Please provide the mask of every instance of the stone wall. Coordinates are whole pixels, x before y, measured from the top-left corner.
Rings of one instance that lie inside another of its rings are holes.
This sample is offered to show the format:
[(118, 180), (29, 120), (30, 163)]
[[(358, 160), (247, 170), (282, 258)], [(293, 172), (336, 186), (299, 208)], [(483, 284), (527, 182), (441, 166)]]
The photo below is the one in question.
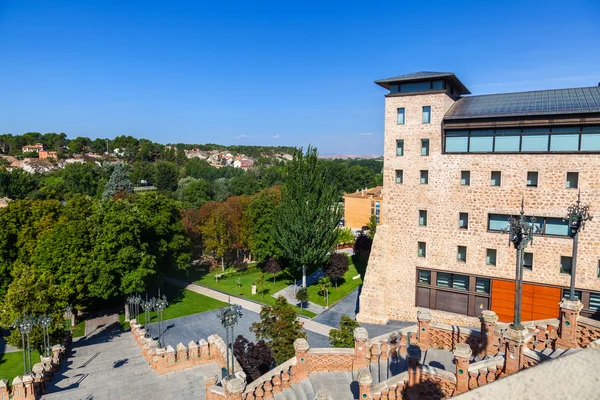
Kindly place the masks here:
[[(442, 119), (454, 102), (448, 95), (436, 93), (390, 97), (385, 98), (384, 189), (382, 208), (385, 218), (382, 226), (378, 227), (361, 294), (361, 310), (357, 318), (361, 322), (384, 323), (390, 320), (415, 320), (415, 302), (416, 268), (421, 267), (453, 272), (514, 279), (515, 250), (507, 245), (507, 235), (487, 231), (488, 213), (517, 214), (523, 197), (526, 215), (564, 218), (568, 206), (577, 200), (577, 190), (565, 188), (566, 172), (579, 172), (579, 185), (582, 201), (594, 209), (600, 202), (600, 156), (589, 154), (514, 154), (442, 154)], [(537, 236), (527, 251), (533, 253), (533, 269), (524, 271), (524, 281), (563, 286), (569, 286), (570, 276), (559, 272), (560, 257), (572, 255), (572, 240), (568, 237)], [(596, 218), (588, 223), (580, 236), (576, 286), (600, 292), (600, 281), (597, 270), (600, 257), (600, 219)], [(433, 311), (434, 322), (476, 326), (478, 319), (456, 314)], [(526, 171), (538, 171), (538, 187), (526, 187)], [(469, 229), (458, 229), (458, 212), (466, 212), (469, 216)], [(488, 266), (485, 262), (487, 248), (497, 250), (496, 266)], [(431, 124), (421, 124), (422, 106), (431, 106)], [(501, 187), (490, 186), (491, 171), (502, 171)], [(396, 124), (396, 109), (403, 106), (406, 111), (406, 124)], [(417, 241), (427, 243), (427, 257), (417, 257)], [(430, 156), (421, 156), (421, 139), (429, 138)], [(470, 186), (460, 185), (461, 170), (470, 170)], [(457, 260), (457, 249), (459, 245), (467, 247), (466, 263)], [(404, 156), (396, 156), (396, 139), (404, 139)], [(427, 226), (419, 226), (419, 210), (427, 210)], [(404, 184), (395, 184), (395, 170), (403, 170)], [(429, 184), (420, 184), (420, 170), (428, 170)]]

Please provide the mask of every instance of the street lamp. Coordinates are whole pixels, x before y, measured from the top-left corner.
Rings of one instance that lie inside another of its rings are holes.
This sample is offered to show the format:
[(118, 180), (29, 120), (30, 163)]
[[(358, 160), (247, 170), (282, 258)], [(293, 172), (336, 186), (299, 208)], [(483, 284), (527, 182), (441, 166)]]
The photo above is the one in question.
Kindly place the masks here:
[(38, 318), (38, 323), (42, 329), (44, 341), (44, 353), (45, 357), (50, 357), (50, 346), (49, 327), (52, 321), (52, 314), (45, 314)]
[(520, 216), (510, 216), (508, 220), (509, 226), (502, 231), (509, 234), (509, 247), (512, 242), (516, 251), (516, 288), (515, 297), (514, 320), (511, 328), (515, 330), (523, 330), (524, 328), (521, 322), (521, 308), (522, 296), (523, 274), (523, 260), (524, 250), (533, 239), (533, 234), (537, 233), (535, 224), (536, 218), (531, 216), (527, 223), (524, 216), (524, 201), (522, 198)]
[(72, 315), (73, 317), (72, 311), (73, 309), (71, 304), (68, 304), (65, 310), (66, 316), (69, 322), (69, 329), (73, 328), (72, 327)]
[[(243, 315), (241, 306), (230, 303), (227, 307), (220, 309), (218, 316), (220, 318), (222, 326), (226, 329), (226, 349), (227, 371), (223, 371), (223, 377), (229, 376), (229, 371), (231, 366), (231, 375), (234, 375), (234, 360), (233, 345), (232, 345), (234, 338), (234, 327)], [(231, 340), (229, 333), (231, 329)], [(230, 344), (231, 346), (231, 352), (230, 349)]]
[(146, 337), (152, 338), (152, 336), (150, 332), (151, 312), (151, 311), (154, 307), (156, 302), (156, 298), (147, 299), (147, 294), (146, 296), (146, 300), (141, 302), (141, 305), (144, 310), (145, 314), (145, 319)]
[(564, 220), (568, 221), (569, 227), (569, 233), (573, 240), (572, 261), (569, 300), (574, 301), (578, 301), (575, 297), (575, 290), (576, 268), (578, 245), (578, 237), (580, 230), (584, 229), (585, 222), (592, 219), (593, 217), (589, 215), (589, 205), (581, 206), (580, 197), (580, 192), (579, 190), (577, 200), (575, 204), (569, 206), (567, 210), (567, 215)]
[(161, 297), (157, 297), (154, 308), (157, 313), (158, 333), (158, 337), (159, 347), (162, 347), (163, 343), (162, 344), (163, 334), (163, 311), (167, 308), (168, 304), (167, 299), (165, 295)]
[[(22, 336), (24, 368), (24, 376), (31, 370), (31, 365), (30, 338), (30, 334), (32, 329), (36, 322), (36, 319), (32, 316), (28, 316), (25, 314), (22, 318), (15, 320), (15, 327), (17, 327)], [(25, 340), (25, 336), (27, 336), (27, 346)], [(29, 369), (27, 363), (27, 359), (29, 362)]]

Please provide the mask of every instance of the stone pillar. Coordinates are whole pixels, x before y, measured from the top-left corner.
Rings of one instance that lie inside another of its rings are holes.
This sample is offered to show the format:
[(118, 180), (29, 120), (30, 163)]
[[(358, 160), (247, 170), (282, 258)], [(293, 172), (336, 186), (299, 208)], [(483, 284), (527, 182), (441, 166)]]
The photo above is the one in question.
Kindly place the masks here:
[(193, 341), (190, 341), (188, 344), (188, 355), (189, 359), (195, 360), (196, 359), (199, 357), (199, 348), (198, 344)]
[(388, 359), (388, 355), (389, 347), (387, 342), (385, 341), (381, 343), (380, 350), (380, 360), (386, 360)]
[(309, 374), (307, 363), (307, 356), (309, 348), (308, 342), (304, 338), (299, 338), (294, 341), (294, 346), (296, 358), (296, 362), (297, 372), (296, 371), (297, 379), (296, 383), (309, 378)]
[(279, 375), (277, 373), (272, 379), (273, 390), (273, 394), (281, 393), (282, 392), (281, 383), (281, 379)]
[(505, 356), (505, 373), (508, 375), (519, 371), (523, 365), (523, 352), (529, 340), (531, 340), (531, 336), (528, 329), (516, 330), (509, 326), (509, 327), (505, 332), (503, 337), (504, 341), (503, 345)]
[(226, 381), (225, 387), (226, 393), (226, 399), (231, 400), (242, 400), (242, 395), (245, 388), (244, 382), (238, 378), (234, 378)]
[(28, 374), (28, 375), (23, 376), (23, 383), (25, 395), (22, 399), (29, 400), (35, 400), (37, 396), (34, 390), (34, 380), (32, 375)]
[(129, 305), (126, 300), (125, 302), (124, 309), (125, 318), (124, 321), (127, 322), (131, 321), (130, 320), (130, 312)]
[(407, 350), (408, 374), (409, 376), (407, 389), (406, 394), (408, 400), (417, 400), (419, 397), (419, 386), (421, 379), (421, 368), (420, 364), (421, 354), (421, 350), (418, 346), (414, 345), (410, 345)]
[(187, 352), (187, 348), (181, 342), (177, 344), (176, 349), (176, 358), (178, 362), (182, 362), (187, 361), (188, 356)]
[(417, 313), (418, 328), (417, 335), (419, 346), (424, 349), (427, 349), (431, 347), (430, 334), (430, 328), (432, 317), (431, 310), (424, 308), (420, 308)]
[(368, 333), (366, 329), (361, 327), (357, 327), (359, 328), (355, 328), (354, 333), (355, 344), (354, 349), (355, 355), (353, 363), (353, 370), (356, 371), (369, 366), (369, 349), (367, 343), (368, 337)]
[(457, 381), (455, 394), (459, 394), (468, 391), (469, 387), (469, 379), (468, 368), (470, 360), (472, 355), (472, 351), (469, 345), (465, 343), (457, 343), (455, 349), (453, 353), (456, 367), (456, 377)]
[(371, 399), (371, 394), (372, 376), (368, 368), (361, 368), (358, 372), (357, 378), (359, 386), (360, 399)]
[(209, 357), (209, 347), (208, 342), (204, 339), (200, 339), (199, 344), (199, 356), (203, 359), (208, 359)]
[(498, 350), (493, 346), (496, 344), (495, 329), (496, 324), (498, 321), (498, 317), (494, 311), (488, 310), (483, 310), (479, 318), (481, 323), (481, 327), (480, 332), (481, 332), (482, 348), (480, 355), (481, 357), (485, 357), (487, 355), (494, 356)]
[(206, 400), (212, 400), (214, 396), (212, 394), (211, 390), (210, 390), (212, 386), (216, 385), (218, 381), (218, 377), (216, 376), (208, 376), (204, 378), (204, 382), (206, 390)]
[(5, 400), (5, 399), (8, 400), (9, 397), (8, 392), (8, 380), (6, 379), (0, 379), (0, 399)]
[(577, 335), (577, 319), (582, 308), (583, 308), (583, 304), (578, 300), (570, 300), (563, 298), (560, 303), (560, 319), (559, 336), (556, 342), (556, 346), (561, 349), (578, 348)]

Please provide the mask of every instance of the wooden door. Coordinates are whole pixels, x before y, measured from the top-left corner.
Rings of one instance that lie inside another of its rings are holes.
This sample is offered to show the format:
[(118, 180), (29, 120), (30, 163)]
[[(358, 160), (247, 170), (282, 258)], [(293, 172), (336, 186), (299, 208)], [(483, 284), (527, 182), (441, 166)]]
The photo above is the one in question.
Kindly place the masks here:
[[(559, 304), (561, 296), (561, 292), (560, 288), (524, 283), (521, 312), (521, 320), (526, 321), (553, 318), (559, 317)], [(492, 293), (492, 305), (491, 309), (497, 314), (501, 322), (509, 322), (513, 321), (514, 315), (514, 301), (516, 286), (514, 281), (493, 280)]]

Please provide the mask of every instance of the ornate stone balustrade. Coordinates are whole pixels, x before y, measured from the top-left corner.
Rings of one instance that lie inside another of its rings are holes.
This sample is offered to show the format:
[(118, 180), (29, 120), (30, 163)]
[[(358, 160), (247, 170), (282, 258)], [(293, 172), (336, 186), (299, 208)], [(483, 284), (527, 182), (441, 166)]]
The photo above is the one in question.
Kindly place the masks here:
[(580, 347), (586, 347), (592, 342), (596, 340), (600, 339), (600, 321), (595, 320), (588, 318), (579, 316), (577, 319), (577, 342)]

